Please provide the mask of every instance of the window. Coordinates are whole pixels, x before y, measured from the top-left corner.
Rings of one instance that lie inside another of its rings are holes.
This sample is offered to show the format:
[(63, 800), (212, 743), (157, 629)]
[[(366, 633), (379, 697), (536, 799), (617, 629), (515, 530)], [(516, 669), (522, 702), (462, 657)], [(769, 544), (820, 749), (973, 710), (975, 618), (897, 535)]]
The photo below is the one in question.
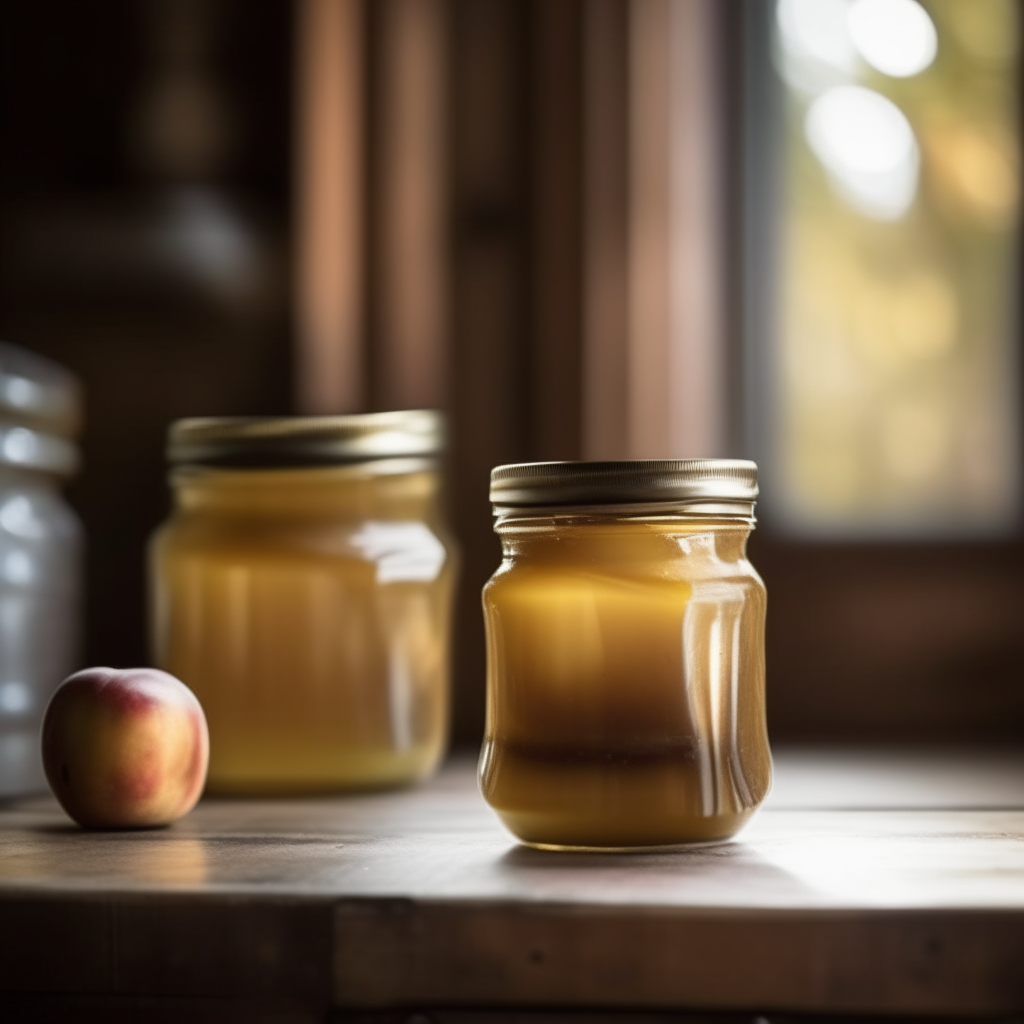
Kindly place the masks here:
[(784, 150), (774, 184), (781, 202), (772, 234), (775, 254), (770, 338), (759, 339), (768, 354), (758, 415), (768, 512), (779, 529), (796, 536), (837, 538), (970, 537), (997, 535), (1015, 524), (1019, 513), (1019, 385), (1016, 295), (1019, 187), (1018, 6), (1011, 0), (779, 0), (774, 9), (772, 59), (782, 93), (776, 121)]

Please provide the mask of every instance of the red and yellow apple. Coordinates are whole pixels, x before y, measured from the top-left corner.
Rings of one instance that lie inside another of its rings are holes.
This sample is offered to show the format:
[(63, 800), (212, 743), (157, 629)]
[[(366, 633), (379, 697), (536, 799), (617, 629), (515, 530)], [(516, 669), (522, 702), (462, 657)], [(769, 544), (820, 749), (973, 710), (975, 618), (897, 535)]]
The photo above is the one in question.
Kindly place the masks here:
[(134, 828), (166, 825), (187, 813), (197, 802), (205, 783), (209, 752), (208, 729), (199, 700), (181, 681), (162, 671), (146, 668), (134, 669), (90, 668), (70, 676), (58, 687), (47, 707), (42, 728), (42, 756), (47, 779), (57, 799), (72, 818), (83, 826), (101, 828)]

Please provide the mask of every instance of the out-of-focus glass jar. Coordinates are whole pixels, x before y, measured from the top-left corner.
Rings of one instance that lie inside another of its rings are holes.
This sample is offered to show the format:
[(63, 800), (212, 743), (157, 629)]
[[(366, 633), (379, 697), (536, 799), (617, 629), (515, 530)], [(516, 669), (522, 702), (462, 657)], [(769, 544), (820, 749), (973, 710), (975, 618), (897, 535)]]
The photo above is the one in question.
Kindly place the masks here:
[(736, 833), (766, 797), (772, 773), (766, 728), (764, 681), (765, 588), (745, 554), (757, 491), (755, 464), (737, 459), (590, 463), (544, 463), (497, 467), (491, 476), (491, 495), (505, 559), (482, 592), (487, 632), (488, 681), (486, 734), (480, 764), (481, 791), (509, 829), (524, 842), (541, 847), (619, 849), (718, 841)]
[(442, 520), (439, 461), (444, 427), (439, 413), (412, 411), (322, 418), (185, 420), (172, 425), (169, 442), (175, 509), (154, 537), (151, 551), (153, 637), (157, 663), (192, 687), (206, 711), (211, 741), (209, 788), (217, 792), (257, 793), (326, 791), (407, 783), (432, 772), (443, 755), (447, 734), (450, 618), (454, 577), (453, 549)]
[(0, 797), (45, 790), (39, 736), (42, 716), (52, 691), (73, 668), (78, 635), (81, 529), (77, 518), (60, 493), (59, 483), (77, 469), (78, 453), (70, 438), (77, 428), (80, 403), (78, 386), (72, 375), (57, 364), (12, 345), (0, 343)]

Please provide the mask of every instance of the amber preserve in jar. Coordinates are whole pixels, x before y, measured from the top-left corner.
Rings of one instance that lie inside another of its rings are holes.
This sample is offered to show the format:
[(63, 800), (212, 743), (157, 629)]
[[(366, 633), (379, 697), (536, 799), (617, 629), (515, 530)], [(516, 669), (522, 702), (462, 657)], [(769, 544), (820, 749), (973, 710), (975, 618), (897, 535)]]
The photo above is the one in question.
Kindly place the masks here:
[(443, 424), (436, 412), (416, 411), (318, 418), (185, 420), (172, 425), (169, 441), (174, 510), (153, 538), (151, 550), (152, 628), (157, 665), (182, 679), (199, 696), (208, 720), (211, 743), (209, 789), (214, 792), (257, 793), (326, 791), (407, 783), (433, 771), (444, 753), (447, 732), (450, 622), (454, 571), (452, 546), (442, 523), (440, 466)]
[(479, 771), (482, 793), (509, 829), (524, 842), (546, 848), (593, 849), (643, 848), (724, 840), (738, 831), (762, 802), (771, 784), (771, 759), (766, 730), (764, 646), (765, 587), (745, 555), (757, 491), (755, 463), (736, 460), (512, 464), (492, 471), (491, 494), (504, 560), (482, 592), (487, 634), (487, 724)]

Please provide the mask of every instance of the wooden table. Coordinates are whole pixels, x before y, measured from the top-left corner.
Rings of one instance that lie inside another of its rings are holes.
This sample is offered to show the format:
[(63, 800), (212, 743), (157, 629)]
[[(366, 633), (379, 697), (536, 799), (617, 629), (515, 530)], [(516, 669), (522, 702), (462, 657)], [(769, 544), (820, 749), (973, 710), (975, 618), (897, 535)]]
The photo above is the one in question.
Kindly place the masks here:
[(636, 1020), (680, 1011), (791, 1014), (1024, 1014), (1024, 754), (893, 754), (783, 750), (777, 754), (777, 782), (767, 805), (735, 842), (688, 852), (631, 855), (553, 854), (522, 848), (504, 831), (477, 794), (470, 760), (454, 761), (430, 784), (411, 791), (345, 798), (263, 801), (208, 801), (167, 831), (88, 833), (73, 827), (50, 799), (38, 798), (4, 805), (0, 816), (0, 1019), (17, 1020), (362, 1021), (516, 1022), (527, 1011), (562, 1020), (587, 1007), (586, 1019)]

